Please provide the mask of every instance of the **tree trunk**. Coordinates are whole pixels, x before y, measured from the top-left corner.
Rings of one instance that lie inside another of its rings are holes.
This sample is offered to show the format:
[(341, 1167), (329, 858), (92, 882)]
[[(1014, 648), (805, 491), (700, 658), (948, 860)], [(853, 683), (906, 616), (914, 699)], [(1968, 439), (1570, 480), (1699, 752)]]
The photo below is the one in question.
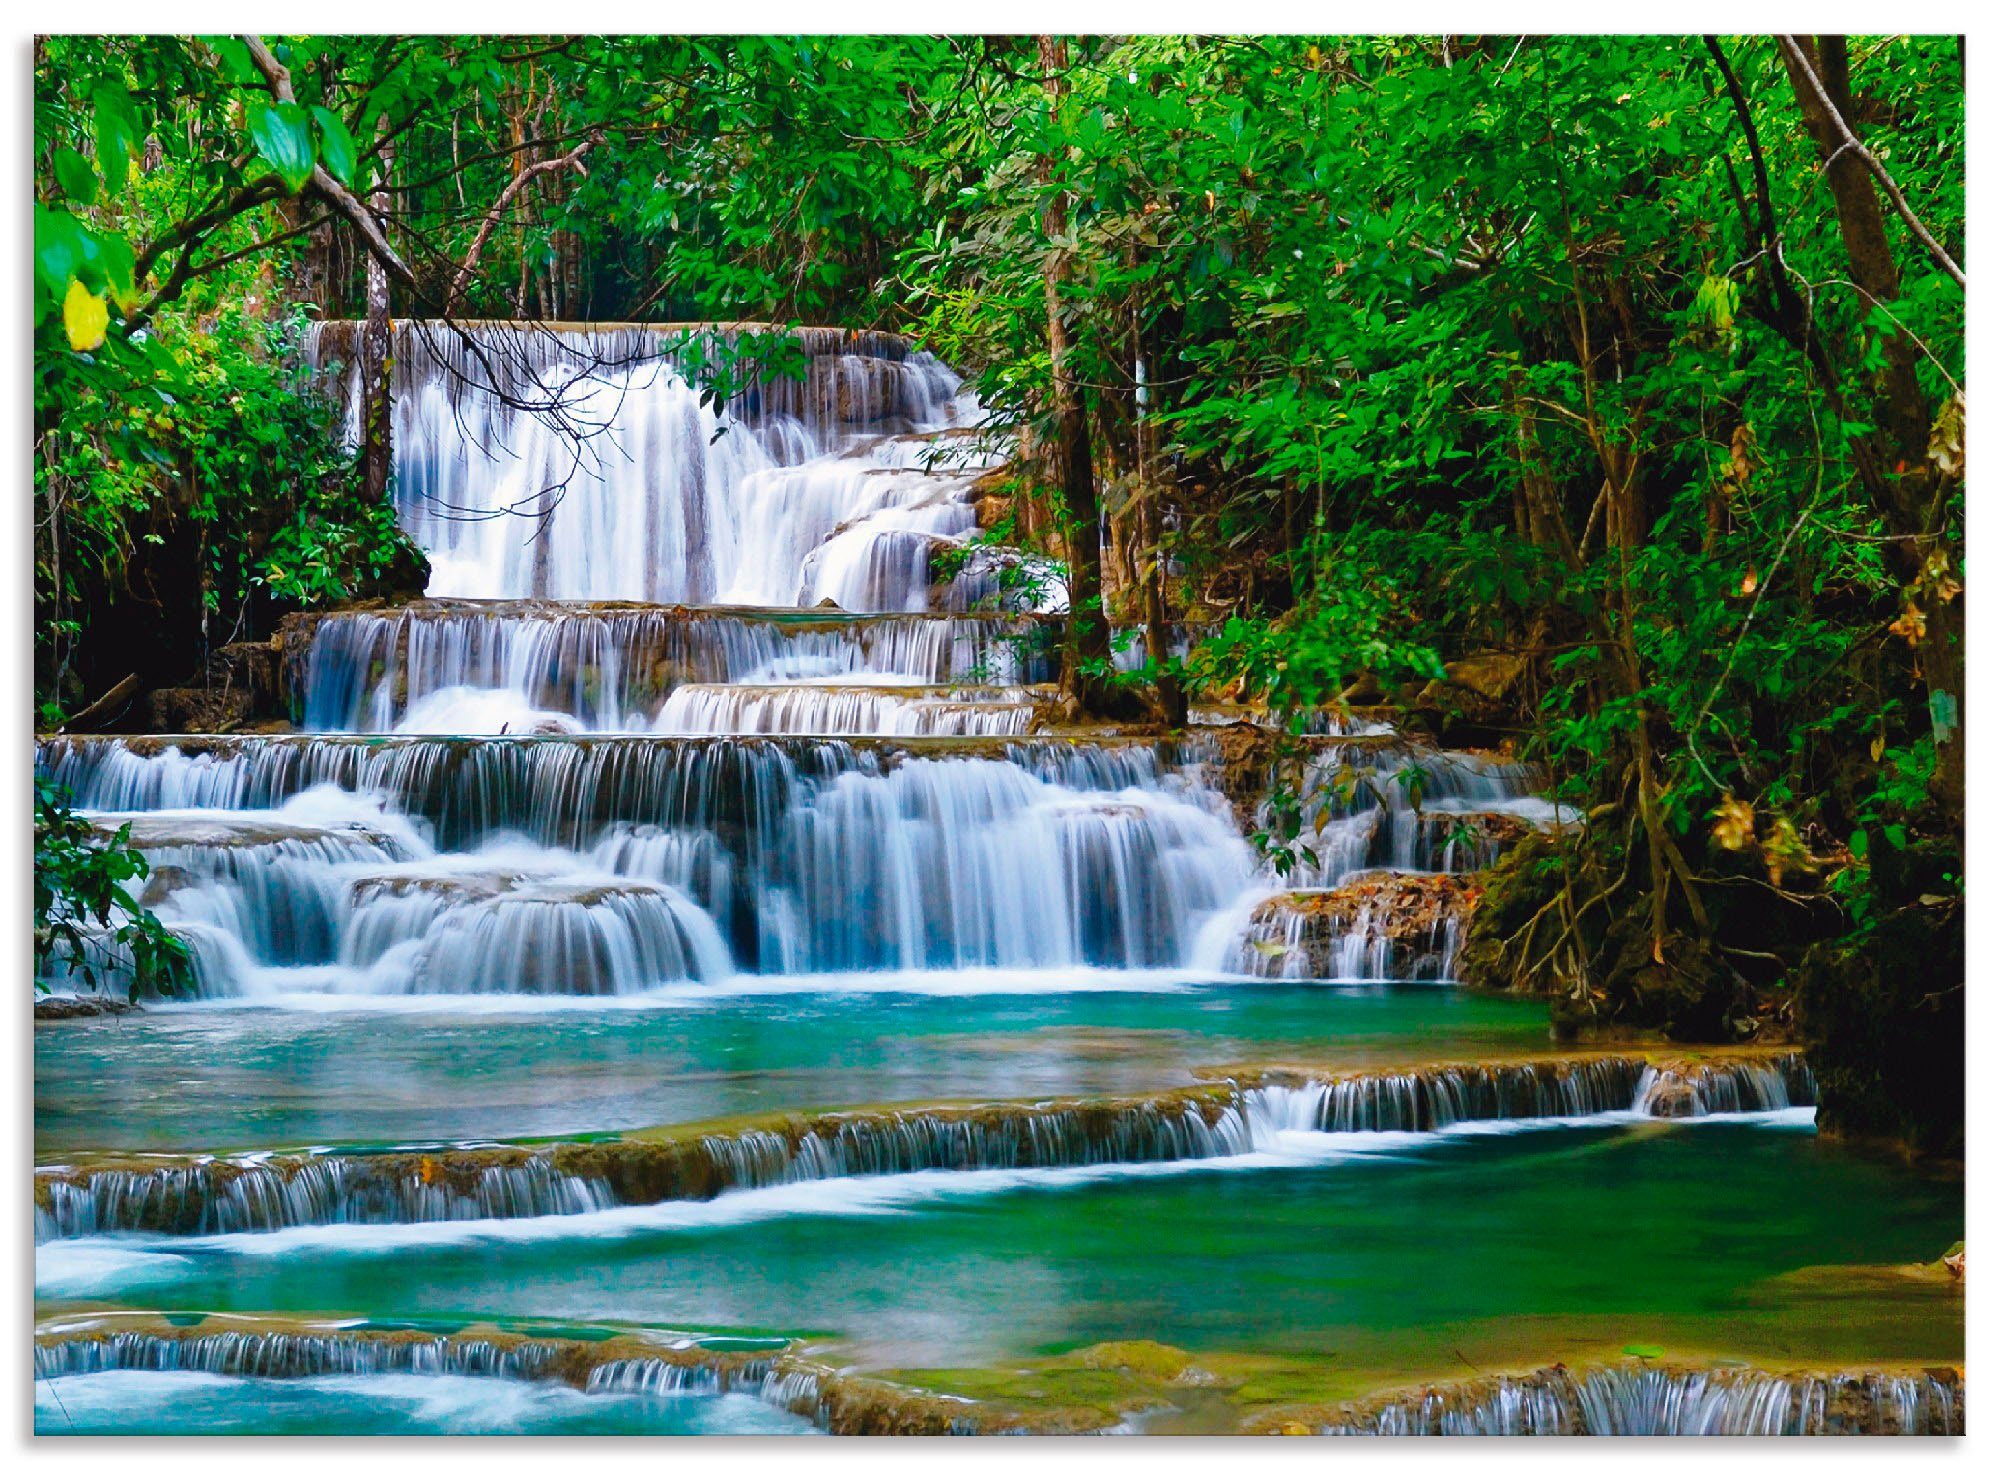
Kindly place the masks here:
[(1145, 646), (1148, 659), (1155, 669), (1155, 694), (1162, 718), (1169, 728), (1181, 728), (1187, 721), (1186, 691), (1173, 665), (1166, 618), (1166, 559), (1160, 547), (1161, 508), (1159, 504), (1153, 424), (1150, 412), (1148, 370), (1141, 327), (1135, 311), (1133, 328), (1134, 348), (1134, 434), (1138, 500), (1136, 533), (1139, 546), (1138, 580), (1143, 600)]
[[(358, 366), (363, 394), (361, 448), (363, 495), (367, 503), (380, 503), (388, 497), (393, 456), (391, 387), (391, 303), (389, 275), (383, 264), (371, 252), (365, 256), (365, 312)], [(379, 188), (369, 197), (368, 206), (379, 222), (386, 212), (388, 199)], [(384, 150), (379, 181), (385, 183), (394, 153)]]
[[(1063, 689), (1087, 709), (1101, 709), (1106, 691), (1104, 678), (1083, 666), (1108, 667), (1110, 652), (1109, 626), (1104, 611), (1099, 521), (1088, 424), (1069, 359), (1071, 343), (1062, 312), (1062, 288), (1069, 274), (1068, 252), (1057, 244), (1068, 226), (1067, 199), (1061, 191), (1052, 189), (1042, 211), (1042, 228), (1047, 245), (1043, 269), (1051, 373), (1050, 400), (1052, 427), (1048, 461), (1057, 486), (1066, 558), (1069, 567), (1070, 631), (1062, 672)], [(1052, 112), (1066, 91), (1067, 47), (1058, 37), (1039, 36), (1038, 50)], [(1045, 179), (1054, 179), (1054, 160), (1043, 164)]]
[[(1883, 338), (1883, 363), (1872, 384), (1879, 427), (1862, 473), (1896, 540), (1892, 544), (1924, 627), (1915, 647), (1927, 692), (1938, 757), (1932, 791), (1954, 823), (1962, 823), (1965, 772), (1963, 603), (1932, 571), (1932, 556), (1946, 553), (1944, 511), (1950, 488), (1928, 454), (1934, 412), (1924, 397), (1916, 370), (1917, 346), (1901, 329)], [(1899, 299), (1900, 280), (1873, 174), (1842, 136), (1842, 129), (1859, 139), (1860, 125), (1852, 104), (1845, 36), (1781, 38), (1780, 49), (1807, 130), (1822, 154), (1854, 283), (1884, 305)]]

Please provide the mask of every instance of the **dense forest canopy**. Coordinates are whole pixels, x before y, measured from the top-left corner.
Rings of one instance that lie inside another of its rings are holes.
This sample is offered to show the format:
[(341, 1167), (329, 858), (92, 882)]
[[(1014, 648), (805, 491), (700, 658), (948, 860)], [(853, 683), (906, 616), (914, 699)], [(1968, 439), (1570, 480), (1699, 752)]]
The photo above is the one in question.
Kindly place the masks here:
[[(1482, 907), (1471, 957), (1488, 982), (1550, 991), (1565, 1015), (1720, 1037), (1777, 1014), (1868, 1075), (1828, 1090), (1832, 1126), (1950, 1131), (1963, 985), (1964, 46), (1953, 37), (1260, 37), (380, 38), (44, 38), (35, 52), (36, 685), (44, 725), (76, 721), (130, 673), (150, 688), (195, 680), (207, 655), (289, 609), (421, 589), (420, 563), (386, 503), (386, 417), (370, 411), (357, 448), (310, 384), (298, 337), (312, 319), (747, 320), (903, 331), (958, 367), (1020, 437), (1011, 514), (986, 534), (1062, 555), (1074, 608), (1067, 684), (1077, 710), (1181, 722), (1187, 697), (1262, 700), (1281, 710), (1386, 704), (1547, 763), (1583, 822), (1508, 859)], [(1110, 626), (1144, 629), (1149, 660), (1136, 676), (1111, 673)], [(1268, 840), (1281, 852), (1315, 813), (1295, 805)], [(1174, 622), (1206, 630), (1185, 658), (1162, 635)]]

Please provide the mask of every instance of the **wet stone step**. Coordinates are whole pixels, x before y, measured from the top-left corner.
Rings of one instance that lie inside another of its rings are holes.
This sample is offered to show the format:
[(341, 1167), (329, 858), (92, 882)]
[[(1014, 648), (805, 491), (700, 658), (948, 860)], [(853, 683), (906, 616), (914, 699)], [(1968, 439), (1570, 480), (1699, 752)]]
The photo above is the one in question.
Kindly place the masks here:
[(1965, 1433), (1964, 1375), (1952, 1366), (1903, 1371), (1856, 1369), (1782, 1372), (1747, 1368), (1618, 1366), (1575, 1369), (1557, 1366), (1530, 1374), (1502, 1375), (1385, 1393), (1355, 1404), (1265, 1413), (1244, 1426), (1248, 1432), (1406, 1437), (1455, 1436), (1951, 1436)]
[(144, 1314), (120, 1313), (76, 1323), (54, 1321), (38, 1325), (34, 1349), (38, 1383), (108, 1372), (194, 1372), (246, 1378), (293, 1380), (331, 1376), (404, 1374), (562, 1383), (586, 1393), (684, 1397), (748, 1394), (837, 1434), (1062, 1432), (1088, 1426), (1073, 1416), (996, 1409), (841, 1371), (782, 1342), (762, 1351), (734, 1351), (658, 1334), (600, 1330), (564, 1335), (560, 1328), (523, 1333), (500, 1327), (475, 1327), (446, 1332), (362, 1324), (287, 1324), (213, 1313), (186, 1327)]
[(1474, 1122), (1625, 1116), (1674, 1118), (1769, 1112), (1813, 1104), (1817, 1088), (1797, 1053), (1765, 1052), (1715, 1058), (1621, 1056), (1455, 1065), (1320, 1078), (1279, 1070), (1246, 1079), (1134, 1098), (890, 1108), (792, 1116), (738, 1126), (685, 1127), (650, 1136), (532, 1145), (170, 1158), (145, 1154), (44, 1164), (35, 1171), (37, 1239), (67, 1239), (120, 1231), (205, 1235), (322, 1224), (406, 1223), (573, 1214), (815, 1180), (947, 1170), (1059, 1169), (1111, 1164), (1153, 1164), (1250, 1154), (1287, 1129), (1335, 1133), (1428, 1132)]

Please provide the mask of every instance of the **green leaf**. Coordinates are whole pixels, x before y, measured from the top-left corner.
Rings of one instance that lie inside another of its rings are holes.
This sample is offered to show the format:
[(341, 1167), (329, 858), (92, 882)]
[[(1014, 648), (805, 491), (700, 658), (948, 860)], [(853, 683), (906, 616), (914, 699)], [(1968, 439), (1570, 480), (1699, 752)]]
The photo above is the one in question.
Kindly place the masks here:
[(346, 125), (338, 115), (325, 107), (315, 106), (310, 110), (318, 131), (321, 159), (331, 175), (343, 184), (354, 184), (358, 160), (356, 145)]
[(1644, 1359), (1657, 1359), (1664, 1356), (1664, 1349), (1656, 1345), (1648, 1344), (1634, 1344), (1623, 1347), (1624, 1354)]
[(261, 85), (263, 78), (245, 43), (236, 36), (204, 37), (204, 41), (221, 61), (221, 70), (225, 78), (234, 85)]
[(249, 118), (249, 129), (254, 147), (291, 194), (297, 194), (311, 178), (315, 167), (311, 115), (297, 103), (261, 103), (253, 104)]
[(131, 246), (121, 235), (101, 231), (95, 238), (101, 260), (107, 292), (127, 316), (138, 307), (138, 297), (135, 279), (135, 257)]
[(97, 158), (108, 192), (116, 193), (123, 189), (128, 177), (130, 158), (141, 135), (139, 123), (129, 93), (120, 85), (106, 82), (94, 93), (93, 104)]
[(75, 218), (65, 212), (48, 210), (38, 205), (35, 210), (35, 258), (37, 279), (50, 298), (59, 302), (64, 299), (69, 283), (95, 251), (85, 230)]
[(67, 196), (83, 206), (95, 202), (98, 190), (98, 179), (89, 161), (73, 148), (58, 149), (54, 158), (54, 170), (59, 185)]

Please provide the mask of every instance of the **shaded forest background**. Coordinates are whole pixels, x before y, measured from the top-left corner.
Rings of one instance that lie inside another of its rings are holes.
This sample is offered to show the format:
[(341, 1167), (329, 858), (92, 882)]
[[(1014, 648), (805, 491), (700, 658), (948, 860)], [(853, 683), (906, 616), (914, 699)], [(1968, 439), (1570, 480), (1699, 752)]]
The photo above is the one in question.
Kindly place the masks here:
[[(353, 318), (364, 377), (385, 384), (388, 317), (800, 322), (907, 332), (967, 375), (1021, 443), (990, 538), (1060, 555), (1072, 590), (1065, 682), (1075, 714), (1179, 724), (1189, 696), (1303, 708), (1390, 705), (1407, 725), (1544, 762), (1584, 821), (1514, 852), (1489, 881), (1465, 962), (1470, 982), (1546, 993), (1564, 1031), (1638, 1030), (1693, 1040), (1800, 1034), (1823, 1078), (1823, 1127), (1947, 1151), (1963, 1136), (1964, 45), (1954, 37), (1493, 38), (43, 38), (35, 48), (35, 672), (42, 727), (113, 728), (143, 691), (199, 682), (222, 646), (266, 634), (283, 610), (420, 591), (423, 566), (387, 507), (387, 419), (374, 402), (357, 451), (309, 380), (298, 338), (313, 319)], [(1150, 659), (1136, 676), (1110, 672), (1111, 627), (1143, 629)], [(1276, 853), (1317, 818), (1309, 800), (1277, 804)], [(1213, 634), (1177, 659), (1163, 630), (1180, 621)]]

